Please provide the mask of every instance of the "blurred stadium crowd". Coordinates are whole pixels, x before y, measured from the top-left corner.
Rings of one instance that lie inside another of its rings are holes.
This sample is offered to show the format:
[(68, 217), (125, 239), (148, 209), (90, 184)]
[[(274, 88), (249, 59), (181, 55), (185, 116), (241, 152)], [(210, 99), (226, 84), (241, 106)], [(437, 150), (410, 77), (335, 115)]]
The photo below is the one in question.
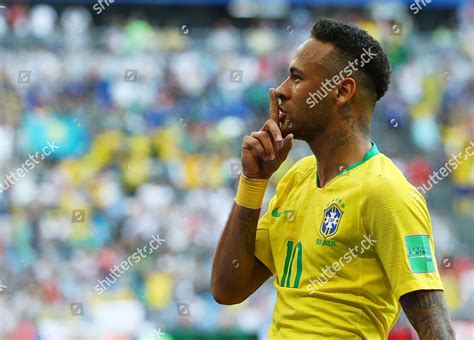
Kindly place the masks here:
[[(308, 10), (296, 9), (289, 21), (278, 25), (270, 21), (257, 21), (246, 29), (237, 29), (231, 21), (223, 20), (207, 28), (175, 26), (156, 27), (143, 17), (130, 15), (126, 20), (111, 20), (107, 26), (96, 26), (89, 8), (73, 7), (58, 11), (48, 5), (33, 6), (9, 5), (0, 12), (0, 273), (0, 338), (35, 339), (98, 338), (150, 338), (158, 329), (167, 334), (186, 329), (205, 331), (226, 329), (266, 335), (275, 297), (269, 282), (256, 295), (237, 307), (217, 306), (208, 290), (213, 253), (234, 198), (242, 136), (261, 126), (267, 115), (268, 89), (286, 78), (288, 64), (295, 47), (307, 38), (315, 16)], [(392, 87), (378, 105), (373, 118), (372, 136), (381, 151), (391, 157), (415, 185), (420, 186), (455, 153), (464, 152), (474, 138), (474, 5), (459, 8), (456, 22), (422, 33), (410, 20), (404, 21), (400, 35), (393, 31), (393, 23), (357, 16), (342, 18), (368, 30), (386, 49), (393, 67)], [(474, 157), (466, 157), (452, 173), (426, 193), (435, 234), (437, 255), (451, 314), (459, 330), (472, 331), (474, 292), (473, 229)], [(158, 250), (133, 265), (101, 296), (93, 288), (115, 266), (157, 235), (166, 240)], [(37, 162), (29, 172), (7, 187), (7, 174), (21, 167), (31, 155), (40, 150), (53, 140), (59, 148)], [(274, 177), (264, 201), (268, 201), (280, 176), (298, 159), (311, 153), (304, 143), (297, 141), (287, 161)], [(403, 316), (392, 334), (393, 339), (410, 339), (412, 335)]]

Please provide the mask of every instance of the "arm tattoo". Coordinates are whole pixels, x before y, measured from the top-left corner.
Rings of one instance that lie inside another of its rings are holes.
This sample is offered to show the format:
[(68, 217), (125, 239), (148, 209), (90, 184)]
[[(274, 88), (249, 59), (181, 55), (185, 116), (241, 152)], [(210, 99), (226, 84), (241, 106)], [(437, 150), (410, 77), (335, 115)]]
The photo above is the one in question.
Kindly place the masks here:
[(257, 226), (260, 213), (260, 209), (251, 209), (242, 207), (242, 214), (239, 219), (243, 238), (246, 252), (250, 256), (254, 256), (255, 249), (255, 245), (256, 231), (255, 224)]
[(442, 291), (428, 290), (420, 290), (401, 296), (400, 302), (406, 315), (410, 322), (417, 332), (420, 340), (430, 339), (431, 340), (451, 340), (456, 338), (448, 314), (446, 305)]

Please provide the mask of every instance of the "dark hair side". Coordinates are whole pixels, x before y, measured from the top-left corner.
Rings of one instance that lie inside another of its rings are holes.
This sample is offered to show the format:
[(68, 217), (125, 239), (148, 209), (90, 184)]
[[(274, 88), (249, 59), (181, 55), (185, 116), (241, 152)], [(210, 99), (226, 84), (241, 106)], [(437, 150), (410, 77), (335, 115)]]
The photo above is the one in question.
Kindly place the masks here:
[(320, 41), (332, 43), (337, 49), (341, 58), (348, 60), (348, 58), (354, 60), (360, 57), (365, 51), (369, 50), (376, 55), (371, 60), (360, 69), (364, 75), (368, 76), (372, 83), (375, 91), (377, 100), (383, 97), (387, 90), (390, 82), (390, 76), (391, 72), (389, 62), (386, 54), (379, 43), (364, 30), (354, 26), (326, 18), (319, 18), (316, 22), (311, 31), (311, 36)]

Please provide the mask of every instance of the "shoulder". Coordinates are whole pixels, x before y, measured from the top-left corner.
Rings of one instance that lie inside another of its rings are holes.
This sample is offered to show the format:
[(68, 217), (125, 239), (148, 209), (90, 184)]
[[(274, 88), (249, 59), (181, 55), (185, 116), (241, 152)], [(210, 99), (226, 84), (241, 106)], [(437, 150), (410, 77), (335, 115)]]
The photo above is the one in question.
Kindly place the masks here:
[(416, 234), (421, 230), (425, 233), (430, 233), (429, 228), (431, 224), (428, 209), (424, 197), (418, 192), (414, 186), (410, 184), (403, 174), (393, 162), (382, 154), (377, 156), (375, 164), (368, 168), (361, 187), (361, 212), (366, 222), (364, 224), (369, 232), (373, 232), (377, 235), (382, 231), (387, 233), (386, 237), (392, 236), (398, 234), (394, 230), (402, 231), (408, 234)]
[(362, 185), (362, 192), (366, 200), (396, 200), (400, 202), (409, 202), (414, 200), (417, 201), (424, 202), (424, 198), (406, 178), (399, 168), (395, 165), (391, 159), (383, 154), (379, 154), (374, 158), (370, 167), (368, 167)]
[(314, 155), (310, 155), (302, 158), (292, 165), (290, 169), (283, 176), (279, 182), (277, 186), (285, 186), (291, 184), (292, 186), (296, 185), (308, 176), (315, 169), (316, 165), (316, 159)]

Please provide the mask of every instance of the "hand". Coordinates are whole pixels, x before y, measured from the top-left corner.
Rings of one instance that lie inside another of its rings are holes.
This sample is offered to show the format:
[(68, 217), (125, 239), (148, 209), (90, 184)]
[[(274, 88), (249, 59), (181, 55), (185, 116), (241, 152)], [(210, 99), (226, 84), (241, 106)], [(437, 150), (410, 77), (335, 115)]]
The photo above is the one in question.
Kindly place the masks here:
[(288, 134), (283, 140), (281, 131), (278, 124), (279, 116), (278, 100), (275, 89), (270, 88), (270, 106), (269, 113), (270, 119), (267, 120), (259, 131), (255, 131), (248, 135), (244, 136), (243, 140), (241, 157), (243, 174), (250, 178), (268, 179), (280, 166), (287, 157), (292, 146), (293, 134)]

